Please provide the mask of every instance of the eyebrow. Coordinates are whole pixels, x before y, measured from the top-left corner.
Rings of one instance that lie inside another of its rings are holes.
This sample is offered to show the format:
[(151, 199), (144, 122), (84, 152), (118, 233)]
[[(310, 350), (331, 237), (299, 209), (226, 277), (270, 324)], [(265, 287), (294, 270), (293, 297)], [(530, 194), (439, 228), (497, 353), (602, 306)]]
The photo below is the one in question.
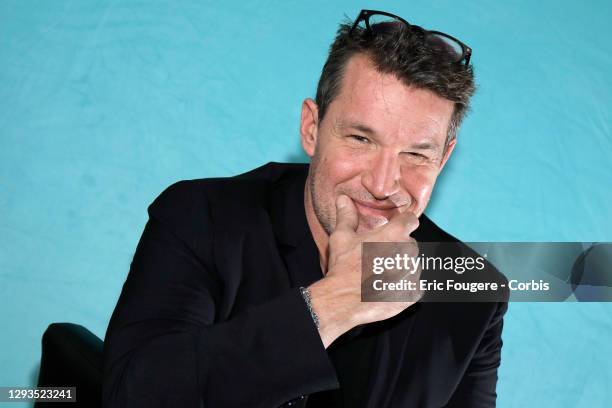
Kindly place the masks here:
[[(358, 122), (348, 122), (350, 123), (346, 123), (346, 127), (353, 128), (368, 134), (375, 135), (378, 133), (373, 129), (366, 125)], [(341, 127), (345, 124), (341, 123)]]
[(422, 150), (428, 150), (437, 151), (438, 149), (438, 145), (430, 142), (422, 142), (412, 145), (411, 147), (415, 149)]
[[(358, 130), (367, 134), (371, 136), (376, 136), (377, 132), (370, 127), (360, 122), (351, 121), (345, 122), (340, 121), (338, 124), (338, 127), (343, 128), (341, 127), (352, 128)], [(438, 151), (439, 149), (438, 145), (434, 143), (427, 141), (422, 141), (424, 142), (417, 143), (410, 146), (410, 148), (421, 150), (425, 150)]]

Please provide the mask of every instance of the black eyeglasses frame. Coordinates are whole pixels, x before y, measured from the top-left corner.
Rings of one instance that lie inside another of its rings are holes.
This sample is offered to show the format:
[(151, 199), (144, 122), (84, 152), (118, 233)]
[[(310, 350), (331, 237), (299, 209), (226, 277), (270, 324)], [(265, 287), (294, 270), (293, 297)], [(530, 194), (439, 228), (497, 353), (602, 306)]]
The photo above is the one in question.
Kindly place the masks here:
[(363, 9), (354, 22), (349, 33), (350, 35), (363, 20), (369, 33), (373, 33), (369, 20), (372, 15), (382, 15), (402, 22), (409, 28), (415, 28), (427, 34), (432, 34), (444, 37), (458, 44), (462, 50), (462, 55), (456, 62), (464, 61), (465, 66), (469, 65), (472, 53), (472, 49), (464, 43), (451, 35), (438, 31), (427, 30), (419, 26), (413, 25), (401, 17), (391, 13), (375, 10), (369, 10)]

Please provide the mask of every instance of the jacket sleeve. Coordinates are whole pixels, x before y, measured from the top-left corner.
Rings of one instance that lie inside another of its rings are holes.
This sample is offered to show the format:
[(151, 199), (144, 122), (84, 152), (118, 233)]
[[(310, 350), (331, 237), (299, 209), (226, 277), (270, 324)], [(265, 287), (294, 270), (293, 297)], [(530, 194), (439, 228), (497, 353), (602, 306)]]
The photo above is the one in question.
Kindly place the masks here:
[(451, 398), (445, 408), (490, 408), (496, 406), (496, 396), (497, 373), (501, 359), (503, 319), (508, 307), (508, 302), (501, 302), (496, 304), (495, 311), (481, 340), (474, 356)]
[(204, 194), (195, 189), (192, 182), (179, 182), (166, 190), (149, 206), (149, 218), (139, 242), (118, 302), (106, 332), (104, 354), (103, 407), (275, 407), (302, 395), (338, 387), (336, 374), (298, 288), (288, 289), (276, 297), (222, 321), (216, 318), (218, 305), (223, 301), (223, 278), (215, 275), (212, 257), (212, 225)]

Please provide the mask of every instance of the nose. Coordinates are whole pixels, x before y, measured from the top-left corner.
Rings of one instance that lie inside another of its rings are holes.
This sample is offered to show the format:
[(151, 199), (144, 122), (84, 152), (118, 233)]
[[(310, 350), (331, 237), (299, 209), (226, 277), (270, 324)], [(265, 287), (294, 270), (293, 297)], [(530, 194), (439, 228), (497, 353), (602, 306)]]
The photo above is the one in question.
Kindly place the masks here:
[(399, 183), (401, 171), (399, 165), (399, 158), (391, 152), (380, 151), (377, 155), (371, 162), (367, 163), (367, 168), (362, 174), (362, 185), (377, 199), (383, 200), (398, 192), (399, 188)]

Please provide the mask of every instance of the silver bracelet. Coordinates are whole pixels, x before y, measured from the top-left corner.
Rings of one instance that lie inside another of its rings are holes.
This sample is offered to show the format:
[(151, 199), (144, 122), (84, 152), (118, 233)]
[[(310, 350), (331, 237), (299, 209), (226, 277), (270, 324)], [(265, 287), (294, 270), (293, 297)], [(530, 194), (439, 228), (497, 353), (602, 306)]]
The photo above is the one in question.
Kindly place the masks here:
[(300, 291), (309, 311), (317, 329), (319, 329), (320, 328), (319, 319), (312, 306), (310, 290), (306, 287), (299, 287)]

